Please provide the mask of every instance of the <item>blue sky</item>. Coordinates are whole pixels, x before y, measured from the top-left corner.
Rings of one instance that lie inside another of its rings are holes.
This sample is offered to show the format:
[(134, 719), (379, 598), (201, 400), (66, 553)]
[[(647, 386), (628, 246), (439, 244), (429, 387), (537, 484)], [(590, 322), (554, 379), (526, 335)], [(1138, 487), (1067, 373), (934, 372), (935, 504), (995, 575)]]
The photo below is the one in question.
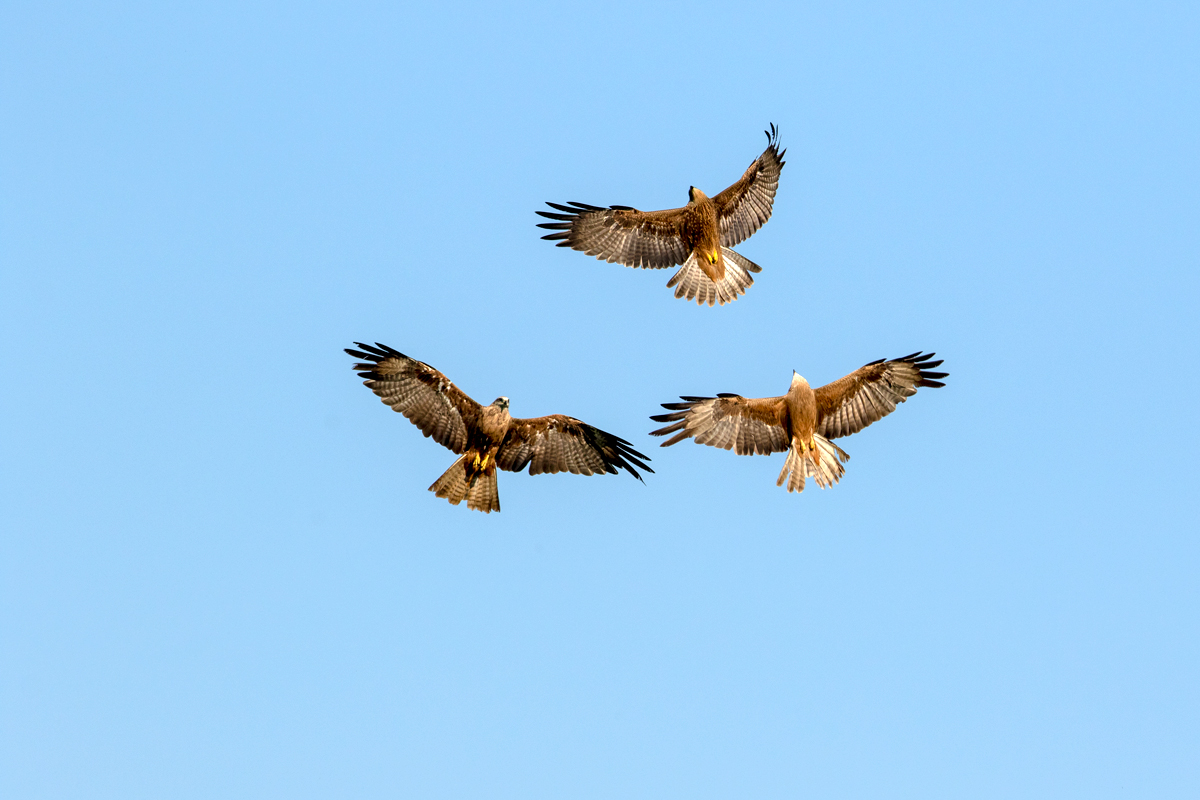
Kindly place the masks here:
[[(0, 583), (0, 790), (17, 798), (366, 797), (1185, 798), (1200, 792), (1200, 608), (1194, 369), (1200, 249), (1200, 13), (1189, 3), (689, 4), (444, 5), (215, 3), (9, 4), (0, 14), (0, 329), (3, 339)], [(654, 459), (648, 478), (500, 475), (501, 515), (454, 508), (425, 490), (454, 458), (363, 389), (342, 347), (379, 340), (437, 367), (479, 401), (509, 395), (514, 416), (566, 413), (623, 436)], [(679, 394), (781, 394), (795, 368), (818, 386), (875, 359), (936, 349), (952, 376), (841, 445), (853, 456), (840, 486), (790, 495), (773, 485), (783, 456), (745, 458), (688, 443), (660, 450), (648, 417)], [(789, 151), (772, 220), (738, 250), (765, 268), (745, 298), (713, 310), (673, 299), (667, 273), (625, 269), (541, 242), (534, 212), (547, 200), (668, 208), (684, 203), (688, 185), (719, 192), (761, 152), (772, 121)]]

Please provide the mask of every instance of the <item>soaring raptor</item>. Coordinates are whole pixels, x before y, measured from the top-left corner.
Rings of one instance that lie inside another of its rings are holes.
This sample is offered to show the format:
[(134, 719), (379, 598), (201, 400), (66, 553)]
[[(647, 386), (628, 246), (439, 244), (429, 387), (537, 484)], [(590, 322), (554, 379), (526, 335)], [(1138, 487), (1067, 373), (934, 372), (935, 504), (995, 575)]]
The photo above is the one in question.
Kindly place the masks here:
[(778, 149), (778, 130), (773, 123), (767, 133), (768, 147), (735, 184), (711, 198), (694, 186), (689, 189), (689, 203), (682, 208), (645, 212), (626, 206), (599, 207), (573, 201), (568, 205), (546, 203), (557, 212), (535, 212), (556, 222), (538, 224), (541, 228), (557, 231), (541, 237), (607, 261), (634, 267), (658, 269), (683, 264), (666, 285), (676, 287), (675, 296), (710, 305), (732, 302), (754, 282), (750, 274), (761, 272), (761, 267), (730, 249), (751, 236), (770, 219), (785, 152)]
[(822, 489), (839, 481), (849, 455), (830, 440), (855, 433), (887, 415), (921, 387), (939, 388), (948, 373), (928, 371), (944, 362), (931, 360), (935, 354), (918, 352), (898, 359), (872, 362), (834, 382), (814, 390), (803, 377), (794, 372), (788, 392), (784, 396), (748, 399), (735, 394), (719, 394), (714, 398), (681, 396), (684, 402), (661, 404), (673, 413), (650, 417), (653, 421), (671, 423), (650, 433), (655, 436), (675, 435), (660, 446), (668, 446), (690, 437), (698, 443), (732, 450), (739, 455), (767, 454), (784, 451), (788, 453), (776, 485), (787, 483), (787, 491), (803, 491), (807, 477), (813, 477)]
[(361, 350), (345, 349), (348, 354), (363, 361), (354, 365), (365, 385), (396, 411), (404, 414), (426, 435), (461, 456), (428, 490), (456, 505), (466, 498), (468, 508), (486, 512), (499, 511), (496, 468), (518, 473), (528, 465), (530, 475), (567, 471), (576, 474), (618, 473), (618, 467), (643, 480), (634, 467), (653, 472), (644, 462), (650, 459), (634, 450), (627, 441), (563, 414), (527, 419), (510, 417), (508, 397), (498, 397), (490, 406), (482, 406), (456, 387), (443, 373), (378, 342), (375, 346), (355, 342)]

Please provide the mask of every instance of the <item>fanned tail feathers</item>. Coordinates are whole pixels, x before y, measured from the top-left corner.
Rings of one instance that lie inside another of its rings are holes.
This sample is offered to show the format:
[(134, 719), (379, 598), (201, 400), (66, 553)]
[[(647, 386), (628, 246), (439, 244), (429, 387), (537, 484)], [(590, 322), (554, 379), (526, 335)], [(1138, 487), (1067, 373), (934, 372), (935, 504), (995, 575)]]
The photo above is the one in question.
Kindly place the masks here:
[(827, 488), (838, 482), (844, 473), (843, 463), (849, 459), (849, 455), (835, 444), (819, 434), (814, 434), (813, 439), (814, 447), (801, 454), (799, 444), (794, 443), (789, 450), (783, 467), (777, 481), (777, 486), (784, 485), (786, 479), (788, 492), (802, 492), (808, 477), (814, 478), (820, 488)]
[(496, 472), (494, 463), (490, 463), (485, 469), (468, 475), (467, 454), (455, 461), (448, 470), (429, 487), (429, 491), (435, 492), (436, 496), (447, 499), (452, 505), (457, 505), (465, 499), (469, 508), (487, 513), (500, 510)]
[(699, 305), (721, 305), (736, 300), (754, 281), (750, 274), (760, 272), (762, 268), (729, 248), (721, 247), (725, 263), (725, 274), (721, 282), (715, 282), (708, 277), (701, 268), (694, 251), (667, 284), (668, 288), (675, 287), (675, 298), (695, 299)]

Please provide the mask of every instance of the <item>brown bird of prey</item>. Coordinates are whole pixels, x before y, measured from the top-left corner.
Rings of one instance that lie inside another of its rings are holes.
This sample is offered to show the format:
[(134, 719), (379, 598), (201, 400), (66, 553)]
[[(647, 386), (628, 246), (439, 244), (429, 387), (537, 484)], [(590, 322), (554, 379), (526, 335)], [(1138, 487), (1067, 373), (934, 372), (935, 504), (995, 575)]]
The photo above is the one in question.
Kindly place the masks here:
[(645, 212), (626, 206), (599, 207), (573, 201), (568, 205), (546, 203), (560, 213), (541, 211), (535, 212), (556, 222), (538, 224), (541, 228), (557, 231), (541, 237), (607, 261), (633, 267), (657, 269), (683, 264), (666, 285), (676, 287), (675, 296), (710, 305), (732, 302), (754, 282), (750, 274), (761, 272), (761, 267), (730, 249), (751, 236), (770, 219), (785, 152), (778, 149), (778, 131), (773, 123), (767, 134), (768, 147), (735, 184), (711, 198), (694, 186), (689, 189), (689, 203), (682, 208)]
[(675, 435), (660, 446), (669, 446), (691, 436), (698, 443), (732, 450), (740, 456), (788, 451), (777, 485), (787, 484), (787, 492), (803, 491), (807, 477), (813, 477), (822, 489), (839, 481), (849, 455), (829, 440), (854, 434), (888, 414), (922, 387), (941, 388), (948, 373), (928, 371), (944, 362), (931, 360), (935, 354), (918, 352), (898, 359), (872, 362), (839, 380), (813, 390), (804, 378), (795, 372), (786, 395), (768, 398), (747, 398), (734, 394), (719, 394), (714, 398), (683, 396), (683, 403), (661, 404), (674, 413), (650, 417), (653, 421), (672, 423), (650, 433), (655, 436)]
[(528, 464), (530, 474), (568, 472), (586, 475), (607, 473), (618, 474), (618, 467), (643, 480), (634, 467), (653, 472), (644, 462), (651, 460), (633, 449), (628, 441), (561, 414), (528, 419), (510, 417), (508, 397), (498, 397), (490, 406), (482, 406), (456, 387), (443, 373), (378, 342), (375, 346), (355, 342), (361, 350), (345, 349), (348, 354), (364, 361), (352, 367), (365, 379), (364, 384), (396, 411), (402, 413), (426, 435), (461, 456), (429, 489), (455, 506), (465, 499), (469, 508), (486, 512), (499, 511), (496, 468), (520, 473)]

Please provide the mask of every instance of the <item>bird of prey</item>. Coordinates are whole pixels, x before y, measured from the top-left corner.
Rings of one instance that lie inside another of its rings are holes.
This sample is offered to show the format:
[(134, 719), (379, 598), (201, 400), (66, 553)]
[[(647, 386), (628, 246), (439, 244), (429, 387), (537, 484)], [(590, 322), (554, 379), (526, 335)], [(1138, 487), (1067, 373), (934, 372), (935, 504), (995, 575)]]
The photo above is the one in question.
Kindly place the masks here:
[(642, 482), (635, 467), (653, 472), (644, 462), (651, 459), (632, 449), (629, 442), (566, 415), (555, 415), (526, 419), (510, 417), (508, 397), (498, 397), (490, 406), (482, 406), (464, 393), (439, 371), (380, 343), (375, 346), (355, 342), (359, 350), (345, 349), (350, 356), (363, 360), (352, 367), (365, 379), (364, 384), (396, 411), (402, 413), (426, 435), (460, 456), (428, 489), (456, 506), (465, 499), (469, 508), (485, 512), (500, 511), (497, 487), (496, 468), (519, 473), (528, 465), (530, 474), (568, 472), (586, 475), (618, 472), (621, 467)]
[(761, 267), (731, 249), (751, 236), (770, 219), (785, 152), (778, 149), (778, 130), (773, 123), (767, 132), (768, 146), (737, 182), (711, 198), (695, 186), (689, 188), (689, 202), (682, 208), (648, 212), (616, 205), (605, 208), (572, 201), (569, 205), (546, 203), (556, 212), (538, 211), (539, 215), (556, 221), (538, 226), (555, 232), (541, 237), (607, 261), (631, 267), (658, 269), (683, 264), (666, 285), (675, 288), (675, 297), (710, 305), (732, 302), (754, 282), (750, 273), (760, 273)]
[(948, 373), (929, 371), (944, 362), (931, 360), (935, 354), (918, 352), (897, 359), (874, 361), (834, 382), (813, 390), (805, 379), (794, 371), (788, 393), (775, 398), (747, 398), (734, 394), (718, 394), (716, 398), (682, 396), (683, 403), (661, 404), (673, 413), (650, 417), (653, 421), (671, 423), (650, 433), (655, 436), (675, 435), (660, 446), (669, 446), (689, 437), (700, 443), (732, 450), (740, 456), (788, 451), (777, 485), (787, 484), (787, 492), (803, 491), (807, 477), (813, 477), (822, 489), (839, 481), (849, 455), (830, 440), (853, 434), (889, 414), (921, 387), (939, 388)]

